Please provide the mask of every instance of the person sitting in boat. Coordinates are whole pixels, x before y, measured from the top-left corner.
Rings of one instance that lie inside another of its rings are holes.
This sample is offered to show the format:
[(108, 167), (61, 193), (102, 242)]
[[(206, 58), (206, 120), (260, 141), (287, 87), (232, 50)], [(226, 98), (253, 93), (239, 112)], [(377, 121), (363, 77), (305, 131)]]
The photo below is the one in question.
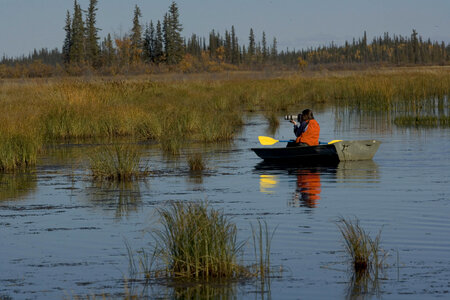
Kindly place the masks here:
[(311, 146), (318, 145), (319, 143), (320, 127), (318, 123), (314, 118), (313, 112), (309, 109), (305, 109), (300, 116), (300, 113), (298, 117), (299, 125), (296, 121), (292, 120), (291, 121), (294, 125), (294, 132), (297, 138), (295, 142), (295, 146)]

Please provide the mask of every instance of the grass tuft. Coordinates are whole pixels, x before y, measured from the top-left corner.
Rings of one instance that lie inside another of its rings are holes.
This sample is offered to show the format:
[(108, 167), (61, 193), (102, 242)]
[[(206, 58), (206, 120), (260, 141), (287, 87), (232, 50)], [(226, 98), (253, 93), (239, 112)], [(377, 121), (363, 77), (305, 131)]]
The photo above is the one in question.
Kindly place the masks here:
[(382, 256), (383, 251), (380, 245), (381, 239), (381, 230), (373, 240), (367, 232), (361, 227), (357, 218), (353, 220), (349, 219), (341, 218), (337, 221), (337, 225), (342, 235), (344, 242), (345, 249), (350, 258), (354, 271), (359, 272), (366, 272), (375, 271), (382, 266), (384, 260), (384, 256)]
[(202, 171), (206, 169), (206, 164), (203, 158), (201, 153), (196, 153), (188, 156), (188, 162), (189, 168), (191, 172), (197, 172)]
[(159, 255), (165, 265), (167, 276), (172, 278), (201, 279), (206, 280), (210, 279), (233, 278), (240, 276), (244, 270), (237, 262), (243, 243), (237, 242), (237, 227), (222, 212), (209, 207), (207, 202), (193, 203), (186, 203), (177, 202), (170, 204), (169, 208), (158, 210), (164, 228), (155, 232), (155, 236)]
[(228, 283), (233, 280), (239, 279), (260, 278), (262, 283), (267, 282), (271, 273), (270, 258), (271, 241), (275, 230), (270, 233), (266, 222), (259, 221), (256, 228), (252, 227), (256, 263), (248, 267), (238, 263), (238, 257), (242, 255), (245, 242), (238, 242), (236, 225), (220, 211), (209, 207), (206, 201), (184, 203), (180, 202), (171, 202), (167, 208), (157, 210), (162, 227), (153, 231), (154, 245), (150, 251), (142, 249), (135, 254), (127, 244), (130, 278), (136, 279), (137, 275), (144, 274), (144, 280), (162, 278), (172, 280), (183, 280), (183, 283), (196, 283), (200, 282), (217, 283)]
[(0, 171), (5, 172), (14, 172), (26, 169), (36, 164), (37, 156), (40, 146), (39, 137), (32, 136), (31, 134), (0, 134)]
[(148, 169), (141, 169), (140, 165), (141, 157), (141, 152), (136, 146), (124, 145), (114, 145), (112, 146), (107, 146), (98, 148), (97, 151), (90, 155), (90, 166), (93, 177), (100, 180), (121, 181), (127, 181), (146, 176), (148, 173)]

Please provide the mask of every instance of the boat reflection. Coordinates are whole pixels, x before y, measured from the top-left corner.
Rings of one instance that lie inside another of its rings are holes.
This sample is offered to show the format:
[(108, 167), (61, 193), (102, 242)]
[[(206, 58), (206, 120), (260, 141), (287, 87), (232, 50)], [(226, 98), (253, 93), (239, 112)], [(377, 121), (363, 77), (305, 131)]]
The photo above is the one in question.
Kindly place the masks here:
[(318, 204), (320, 199), (321, 187), (320, 170), (314, 169), (301, 169), (297, 171), (297, 184), (293, 199), (289, 204), (294, 207), (302, 207), (315, 208)]
[(266, 194), (272, 194), (276, 191), (274, 190), (278, 182), (278, 178), (277, 175), (269, 175), (261, 174), (260, 177), (260, 192)]
[(255, 172), (259, 174), (259, 182), (260, 192), (266, 194), (276, 194), (280, 187), (295, 178), (295, 187), (293, 195), (288, 201), (288, 205), (294, 207), (316, 208), (319, 204), (322, 197), (322, 192), (327, 189), (336, 188), (336, 183), (345, 184), (349, 184), (352, 186), (371, 184), (379, 182), (379, 174), (377, 164), (370, 159), (365, 161), (348, 161), (323, 164), (317, 164), (311, 165), (305, 164), (273, 163), (261, 162), (255, 166)]

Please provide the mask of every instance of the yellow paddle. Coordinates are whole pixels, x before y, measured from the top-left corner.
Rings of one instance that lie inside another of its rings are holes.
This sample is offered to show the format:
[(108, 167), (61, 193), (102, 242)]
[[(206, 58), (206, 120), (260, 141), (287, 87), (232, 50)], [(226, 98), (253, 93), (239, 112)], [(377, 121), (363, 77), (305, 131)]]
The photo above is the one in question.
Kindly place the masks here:
[(333, 140), (327, 143), (329, 144), (333, 144), (338, 142), (342, 142), (342, 140)]
[(259, 142), (263, 145), (272, 145), (279, 142), (291, 142), (291, 140), (277, 140), (273, 138), (264, 136), (258, 136)]
[[(279, 142), (293, 142), (293, 140), (277, 140), (273, 138), (265, 136), (258, 136), (259, 142), (263, 145), (272, 145)], [(331, 144), (339, 142), (343, 141), (341, 140), (333, 140), (328, 143), (329, 144)]]

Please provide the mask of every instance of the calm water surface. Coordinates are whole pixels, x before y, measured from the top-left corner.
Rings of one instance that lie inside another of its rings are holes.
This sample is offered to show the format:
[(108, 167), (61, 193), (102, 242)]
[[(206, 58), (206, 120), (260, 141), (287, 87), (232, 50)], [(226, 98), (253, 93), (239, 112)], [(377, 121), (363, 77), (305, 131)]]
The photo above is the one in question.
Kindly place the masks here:
[[(251, 236), (250, 224), (262, 217), (272, 229), (278, 226), (272, 244), (272, 263), (283, 273), (270, 281), (270, 291), (263, 291), (255, 282), (241, 283), (215, 289), (203, 286), (196, 290), (203, 296), (216, 292), (225, 298), (274, 299), (338, 299), (345, 298), (420, 299), (449, 297), (450, 283), (450, 129), (408, 129), (396, 127), (382, 117), (328, 111), (317, 111), (316, 116), (322, 128), (321, 140), (346, 139), (377, 139), (383, 142), (373, 161), (339, 163), (335, 166), (277, 167), (266, 165), (248, 149), (258, 146), (257, 135), (269, 135), (266, 120), (258, 116), (250, 117), (240, 137), (231, 145), (200, 147), (193, 146), (185, 151), (203, 151), (209, 169), (201, 177), (189, 175), (185, 157), (176, 162), (162, 156), (156, 145), (143, 145), (149, 167), (154, 173), (145, 181), (121, 185), (95, 183), (90, 180), (85, 158), (92, 145), (65, 145), (49, 151), (31, 174), (0, 176), (0, 298), (25, 299), (56, 299), (99, 294), (118, 295), (124, 292), (123, 278), (129, 276), (125, 240), (135, 249), (148, 246), (151, 240), (147, 231), (157, 225), (155, 210), (171, 200), (185, 201), (207, 199), (214, 208), (223, 209), (238, 225), (240, 239), (245, 240)], [(374, 235), (382, 228), (382, 245), (390, 254), (387, 260), (389, 264), (378, 281), (353, 281), (347, 265), (335, 219), (342, 217), (359, 217), (363, 227)], [(133, 289), (150, 297), (170, 298), (187, 292), (185, 287), (172, 288), (155, 282), (143, 292), (139, 284)], [(281, 139), (291, 139), (292, 126), (283, 120), (274, 137)], [(244, 260), (251, 258), (252, 249), (249, 244)]]

